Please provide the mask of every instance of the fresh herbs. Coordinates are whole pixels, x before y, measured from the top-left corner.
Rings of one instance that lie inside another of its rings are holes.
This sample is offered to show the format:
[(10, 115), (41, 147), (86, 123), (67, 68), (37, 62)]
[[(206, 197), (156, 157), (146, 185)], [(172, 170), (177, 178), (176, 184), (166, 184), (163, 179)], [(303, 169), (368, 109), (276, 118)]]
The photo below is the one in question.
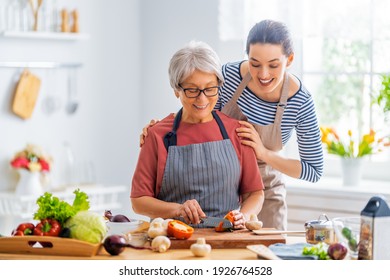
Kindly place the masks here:
[(62, 200), (48, 192), (46, 192), (36, 200), (39, 207), (36, 213), (34, 213), (34, 219), (39, 220), (45, 219), (49, 218), (57, 220), (61, 225), (69, 218), (73, 216), (80, 211), (85, 210), (89, 210), (90, 206), (87, 194), (78, 189), (74, 191), (75, 197), (72, 205), (67, 202)]

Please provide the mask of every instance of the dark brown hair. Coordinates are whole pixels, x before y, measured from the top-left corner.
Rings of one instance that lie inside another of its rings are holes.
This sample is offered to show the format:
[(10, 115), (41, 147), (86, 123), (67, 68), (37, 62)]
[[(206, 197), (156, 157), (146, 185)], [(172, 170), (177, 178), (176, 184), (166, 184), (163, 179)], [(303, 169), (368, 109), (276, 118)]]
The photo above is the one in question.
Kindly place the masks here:
[(250, 45), (258, 43), (264, 44), (268, 43), (271, 44), (282, 45), (284, 54), (288, 56), (293, 53), (293, 45), (290, 33), (286, 25), (281, 22), (270, 20), (263, 20), (263, 21), (256, 23), (250, 30), (247, 38), (246, 49), (247, 54), (249, 55)]

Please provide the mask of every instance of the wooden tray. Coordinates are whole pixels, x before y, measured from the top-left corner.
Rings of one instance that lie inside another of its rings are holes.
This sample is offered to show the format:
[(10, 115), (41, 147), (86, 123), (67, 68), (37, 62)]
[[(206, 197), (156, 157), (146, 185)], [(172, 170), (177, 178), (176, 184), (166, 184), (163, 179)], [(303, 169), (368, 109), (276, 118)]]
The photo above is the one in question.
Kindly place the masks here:
[(57, 237), (35, 236), (15, 236), (11, 237), (0, 237), (0, 253), (25, 254), (48, 255), (77, 256), (91, 257), (97, 254), (102, 246), (102, 243), (95, 244), (74, 239)]
[(212, 248), (219, 249), (226, 249), (247, 248), (248, 245), (253, 245), (262, 244), (266, 246), (276, 243), (286, 243), (285, 237), (280, 234), (268, 235), (257, 235), (250, 231), (246, 229), (239, 230), (235, 230), (231, 232), (217, 232), (212, 228), (201, 228), (195, 230), (192, 236), (188, 240), (183, 240), (171, 239), (171, 249), (189, 249), (191, 245), (196, 242), (197, 238), (202, 237), (206, 239), (206, 243), (210, 244)]

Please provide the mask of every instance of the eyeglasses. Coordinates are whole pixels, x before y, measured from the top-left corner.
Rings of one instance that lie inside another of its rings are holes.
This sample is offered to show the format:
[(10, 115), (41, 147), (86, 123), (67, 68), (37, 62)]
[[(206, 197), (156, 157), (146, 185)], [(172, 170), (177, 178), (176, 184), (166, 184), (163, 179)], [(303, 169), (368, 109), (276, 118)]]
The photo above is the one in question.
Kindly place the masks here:
[(179, 86), (184, 92), (187, 98), (195, 98), (199, 97), (202, 92), (206, 97), (212, 97), (217, 95), (220, 87), (219, 86), (215, 86), (202, 89), (196, 88), (183, 88), (179, 83)]

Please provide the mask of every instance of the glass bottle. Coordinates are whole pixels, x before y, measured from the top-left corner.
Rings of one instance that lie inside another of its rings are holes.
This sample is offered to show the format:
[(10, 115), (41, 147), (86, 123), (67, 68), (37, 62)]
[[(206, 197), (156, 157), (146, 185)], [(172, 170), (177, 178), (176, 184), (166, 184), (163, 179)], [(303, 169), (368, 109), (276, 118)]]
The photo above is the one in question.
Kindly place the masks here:
[(64, 163), (64, 170), (63, 168), (64, 176), (64, 184), (68, 186), (73, 184), (74, 182), (75, 184), (75, 174), (74, 161), (74, 157), (73, 152), (69, 143), (65, 141), (63, 144), (65, 154)]

